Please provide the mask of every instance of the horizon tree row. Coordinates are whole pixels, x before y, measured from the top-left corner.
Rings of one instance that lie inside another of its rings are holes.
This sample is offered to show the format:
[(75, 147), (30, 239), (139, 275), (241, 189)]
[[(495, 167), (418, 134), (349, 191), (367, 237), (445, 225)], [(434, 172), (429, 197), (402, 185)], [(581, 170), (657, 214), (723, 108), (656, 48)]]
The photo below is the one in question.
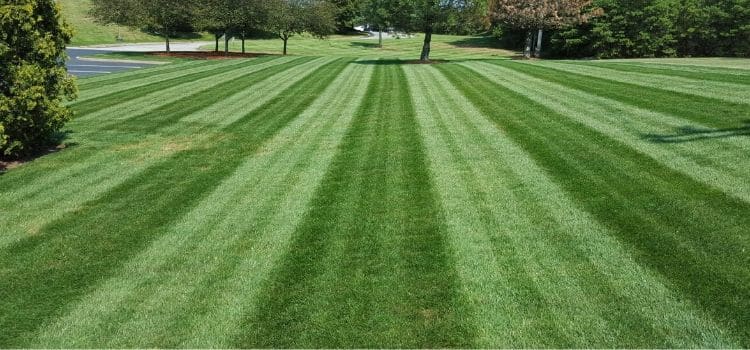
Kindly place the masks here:
[(215, 38), (215, 51), (219, 51), (220, 38), (224, 38), (224, 51), (228, 52), (229, 40), (234, 37), (241, 39), (243, 54), (245, 50), (245, 39), (252, 35), (275, 36), (283, 41), (283, 52), (286, 56), (289, 37), (303, 33), (308, 33), (317, 37), (324, 37), (335, 32), (337, 11), (333, 4), (324, 0), (126, 0), (92, 0), (91, 14), (99, 22), (123, 25), (156, 33), (164, 38), (166, 51), (171, 52), (170, 39), (175, 37), (178, 33), (204, 31), (213, 34)]

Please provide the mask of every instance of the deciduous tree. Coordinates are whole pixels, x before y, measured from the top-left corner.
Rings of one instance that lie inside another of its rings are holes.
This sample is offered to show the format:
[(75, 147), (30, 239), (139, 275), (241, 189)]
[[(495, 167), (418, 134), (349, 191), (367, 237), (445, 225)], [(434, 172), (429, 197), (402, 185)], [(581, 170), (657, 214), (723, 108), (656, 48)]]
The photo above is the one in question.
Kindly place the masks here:
[(366, 0), (361, 3), (361, 9), (360, 11), (364, 20), (370, 25), (376, 26), (378, 30), (378, 47), (383, 47), (383, 39), (382, 32), (390, 26), (391, 13), (394, 12), (390, 7), (393, 3), (389, 0)]
[(381, 9), (382, 13), (378, 15), (386, 18), (388, 24), (396, 29), (408, 32), (424, 32), (424, 38), (420, 56), (420, 60), (425, 61), (429, 61), (430, 57), (432, 35), (441, 24), (446, 23), (449, 18), (457, 13), (473, 11), (478, 2), (474, 0), (382, 0), (382, 2), (377, 2), (377, 0), (368, 0), (375, 1), (376, 8)]
[(268, 12), (265, 30), (277, 35), (283, 42), (283, 54), (287, 55), (288, 41), (292, 36), (301, 34), (306, 32), (320, 38), (324, 37), (335, 32), (335, 10), (330, 3), (320, 0), (268, 0), (267, 10)]
[(155, 32), (164, 37), (166, 46), (166, 52), (170, 52), (170, 38), (174, 37), (176, 33), (183, 31), (191, 31), (197, 11), (198, 2), (194, 1), (174, 0), (92, 0), (92, 7), (91, 14), (99, 21), (105, 23), (113, 23), (138, 28), (144, 28)]

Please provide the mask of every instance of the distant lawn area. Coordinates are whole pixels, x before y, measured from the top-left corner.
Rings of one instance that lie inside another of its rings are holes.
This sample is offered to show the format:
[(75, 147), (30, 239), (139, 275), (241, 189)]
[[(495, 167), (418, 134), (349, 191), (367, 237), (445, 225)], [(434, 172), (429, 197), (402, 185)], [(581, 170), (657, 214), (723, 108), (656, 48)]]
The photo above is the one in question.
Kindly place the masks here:
[[(146, 33), (126, 27), (114, 25), (102, 25), (95, 22), (88, 14), (91, 0), (57, 0), (62, 9), (62, 14), (65, 19), (74, 29), (74, 34), (71, 44), (73, 46), (124, 43), (151, 42), (159, 42), (164, 40), (162, 37)], [(210, 40), (209, 36), (199, 35), (191, 35), (190, 37), (180, 38), (184, 40)], [(122, 41), (117, 41), (118, 35), (122, 38)]]
[[(424, 38), (422, 34), (418, 33), (408, 37), (384, 39), (383, 48), (378, 47), (377, 37), (335, 35), (322, 40), (312, 38), (308, 36), (300, 36), (292, 37), (289, 41), (289, 55), (316, 56), (324, 55), (331, 56), (345, 56), (352, 57), (373, 56), (383, 58), (398, 58), (408, 60), (418, 59)], [(469, 36), (433, 35), (432, 48), (432, 59), (439, 59), (501, 58), (512, 56), (515, 52), (501, 48), (497, 39), (489, 36)], [(246, 52), (273, 54), (281, 54), (283, 42), (279, 39), (245, 40)], [(230, 51), (241, 51), (241, 43), (239, 39), (233, 39), (230, 45)], [(205, 45), (202, 49), (213, 50), (215, 45)], [(224, 49), (221, 42), (220, 50)]]
[[(70, 103), (77, 116), (66, 127), (65, 149), (0, 173), (0, 348), (306, 347), (583, 347), (684, 348), (750, 347), (750, 59), (695, 59), (595, 61), (523, 61), (507, 59), (512, 53), (488, 47), (481, 38), (436, 37), (434, 58), (449, 60), (435, 65), (407, 64), (417, 57), (421, 38), (389, 40), (381, 51), (364, 39), (296, 40), (289, 45), (292, 55), (230, 60), (184, 60), (147, 69), (80, 79), (80, 98)], [(281, 41), (251, 41), (247, 51), (277, 53)]]

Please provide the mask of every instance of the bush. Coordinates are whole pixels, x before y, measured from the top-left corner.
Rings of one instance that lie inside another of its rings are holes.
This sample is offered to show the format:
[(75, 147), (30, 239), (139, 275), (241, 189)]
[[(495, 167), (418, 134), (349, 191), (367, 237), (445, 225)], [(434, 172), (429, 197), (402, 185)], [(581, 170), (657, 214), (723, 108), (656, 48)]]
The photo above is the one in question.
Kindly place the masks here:
[(65, 65), (66, 56), (65, 46), (71, 40), (71, 31), (61, 18), (58, 6), (54, 0), (16, 0), (0, 5), (0, 156), (11, 158), (26, 156), (38, 151), (53, 142), (66, 122), (71, 118), (71, 111), (63, 105), (64, 98), (71, 99), (75, 98), (76, 90), (74, 79), (68, 75)]

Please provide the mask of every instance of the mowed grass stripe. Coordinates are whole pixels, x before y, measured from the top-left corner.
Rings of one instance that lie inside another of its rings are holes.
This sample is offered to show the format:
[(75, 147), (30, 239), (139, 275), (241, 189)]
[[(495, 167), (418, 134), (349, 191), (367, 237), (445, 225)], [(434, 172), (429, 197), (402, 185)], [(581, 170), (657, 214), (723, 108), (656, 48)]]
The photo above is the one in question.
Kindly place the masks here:
[(576, 73), (589, 76), (598, 77), (618, 82), (634, 84), (647, 87), (658, 88), (676, 92), (718, 99), (719, 100), (737, 103), (750, 104), (750, 102), (747, 98), (750, 94), (750, 85), (716, 82), (678, 77), (656, 76), (649, 74), (619, 71), (612, 69), (597, 67), (593, 65), (584, 65), (561, 62), (538, 62), (537, 64), (545, 66), (562, 71)]
[(4, 268), (0, 272), (0, 326), (5, 331), (0, 334), (0, 345), (8, 347), (28, 343), (31, 332), (62, 313), (71, 302), (88, 293), (99, 280), (109, 276), (128, 258), (165, 233), (173, 222), (196, 205), (238, 167), (245, 158), (297, 116), (347, 65), (347, 61), (337, 61), (321, 68), (289, 91), (299, 97), (293, 101), (276, 101), (261, 107), (262, 113), (252, 113), (213, 136), (213, 143), (179, 152), (167, 160), (149, 168), (74, 212), (44, 227), (37, 235), (11, 245), (0, 251), (0, 262)]
[[(197, 79), (184, 81), (182, 84), (169, 87), (142, 95), (136, 94), (115, 104), (104, 106), (100, 109), (93, 110), (73, 120), (70, 126), (83, 129), (87, 132), (92, 131), (98, 133), (126, 120), (133, 117), (148, 113), (159, 107), (181, 100), (193, 94), (205, 93), (211, 90), (216, 86), (224, 84), (229, 84), (229, 80), (234, 81), (236, 85), (242, 77), (250, 77), (254, 73), (278, 66), (292, 67), (293, 58), (280, 58), (274, 60), (257, 62), (237, 67), (233, 69), (206, 75)], [(121, 113), (125, 110), (129, 113)], [(95, 119), (98, 123), (92, 123)]]
[(205, 61), (195, 60), (185, 62), (165, 64), (160, 66), (145, 68), (113, 74), (105, 74), (84, 78), (78, 80), (78, 86), (81, 91), (91, 90), (97, 88), (109, 86), (120, 83), (151, 77), (155, 77), (164, 78), (166, 74), (176, 72), (183, 71), (193, 66), (204, 65)]
[(0, 180), (0, 220), (5, 224), (0, 240), (0, 249), (20, 240), (37, 235), (47, 224), (75, 211), (80, 210), (83, 204), (94, 199), (151, 166), (183, 149), (189, 148), (208, 140), (204, 135), (165, 137), (158, 136), (110, 145), (95, 144), (75, 147), (66, 151), (37, 160), (32, 166), (25, 166), (3, 176)]
[[(677, 291), (705, 310), (729, 332), (740, 340), (740, 344), (750, 344), (750, 321), (746, 316), (750, 308), (750, 274), (744, 267), (750, 260), (746, 252), (750, 245), (750, 238), (746, 229), (750, 223), (750, 204), (736, 199), (661, 165), (645, 155), (571, 120), (566, 116), (544, 107), (525, 96), (511, 91), (468, 69), (460, 67), (452, 70), (441, 69), (484, 114), (491, 118), (518, 144), (553, 175), (556, 181), (583, 207), (633, 249), (637, 260), (664, 276)], [(587, 179), (583, 185), (579, 179)]]
[(688, 68), (707, 69), (743, 70), (750, 73), (750, 63), (747, 59), (743, 58), (715, 57), (711, 57), (707, 58), (657, 58), (635, 59), (615, 59), (607, 60), (607, 62), (620, 62), (629, 63), (652, 64), (663, 64)]
[(238, 329), (244, 310), (252, 305), (261, 284), (276, 260), (284, 252), (296, 224), (302, 218), (314, 191), (324, 174), (366, 90), (372, 68), (349, 65), (303, 113), (248, 159), (210, 195), (181, 219), (162, 237), (129, 261), (120, 271), (79, 302), (75, 308), (34, 337), (35, 346), (89, 347), (94, 345), (120, 347), (228, 347), (233, 336), (243, 330)]
[(318, 67), (337, 59), (328, 57), (318, 58), (307, 57), (295, 60), (295, 66), (280, 73), (266, 78), (253, 85), (252, 89), (244, 89), (223, 99), (221, 103), (213, 104), (207, 108), (190, 114), (180, 119), (181, 124), (175, 124), (173, 129), (177, 130), (184, 128), (186, 124), (197, 124), (203, 126), (223, 127), (234, 122), (254, 105), (260, 103), (265, 103), (274, 99), (294, 98), (294, 96), (285, 95), (281, 93), (302, 79), (306, 77)]
[[(747, 68), (743, 69), (741, 68), (723, 67), (719, 65), (713, 65), (709, 66), (705, 65), (696, 65), (680, 64), (673, 62), (671, 64), (669, 59), (659, 59), (656, 61), (650, 61), (634, 60), (629, 62), (626, 60), (610, 60), (595, 62), (591, 63), (618, 64), (626, 65), (632, 67), (637, 67), (642, 66), (648, 68), (656, 68), (687, 72), (698, 72), (713, 73), (736, 76), (750, 76), (750, 64), (747, 64)], [(686, 59), (687, 62), (695, 60)]]
[(308, 214), (297, 229), (292, 243), (257, 302), (255, 311), (243, 326), (244, 333), (237, 338), (234, 347), (436, 347), (471, 345), (472, 335), (462, 317), (463, 306), (459, 304), (450, 253), (445, 244), (443, 218), (434, 196), (404, 76), (399, 66), (383, 62), (377, 65), (367, 95), (378, 97), (365, 99), (331, 166), (312, 200)]
[[(501, 65), (472, 64), (471, 68), (479, 71), (490, 79), (501, 83), (517, 92), (525, 95), (544, 105), (586, 125), (643, 153), (648, 155), (665, 165), (710, 186), (714, 186), (731, 195), (750, 203), (750, 184), (745, 180), (750, 174), (750, 169), (745, 162), (738, 161), (737, 154), (750, 151), (750, 140), (741, 136), (723, 139), (718, 138), (702, 143), (675, 143), (653, 142), (648, 135), (667, 135), (687, 126), (695, 130), (710, 130), (713, 135), (716, 129), (709, 129), (699, 124), (650, 109), (643, 108), (632, 102), (626, 91), (614, 96), (624, 102), (597, 95), (599, 90), (595, 89), (588, 93), (584, 81), (574, 86), (569, 84), (557, 84), (557, 78), (544, 74), (534, 77), (533, 69), (529, 70), (525, 64)], [(591, 86), (596, 87), (596, 82), (591, 82)], [(612, 87), (611, 91), (616, 91), (617, 87)], [(516, 84), (517, 80), (524, 84)]]
[(91, 89), (82, 89), (80, 94), (76, 100), (69, 103), (69, 105), (84, 104), (88, 101), (100, 97), (112, 95), (113, 93), (135, 88), (147, 89), (149, 85), (156, 84), (191, 74), (206, 71), (209, 67), (218, 68), (239, 64), (239, 61), (199, 61), (198, 63), (188, 66), (181, 70), (161, 75), (144, 77), (139, 79), (127, 80), (123, 82), (112, 84), (107, 84)]
[(88, 91), (75, 102), (71, 103), (70, 106), (77, 111), (78, 115), (85, 115), (91, 112), (116, 105), (125, 102), (134, 98), (158, 92), (171, 87), (178, 86), (185, 83), (240, 68), (247, 64), (256, 64), (264, 61), (264, 59), (259, 59), (250, 61), (241, 60), (224, 62), (218, 64), (209, 62), (203, 65), (191, 68), (189, 72), (181, 72), (175, 73), (173, 77), (166, 79), (157, 78), (152, 81), (140, 81), (140, 83), (132, 84), (130, 82), (121, 84), (116, 87), (105, 87), (100, 90)]
[(722, 101), (722, 100), (666, 90), (662, 88), (655, 88), (640, 86), (635, 84), (614, 82), (605, 78), (566, 72), (534, 64), (525, 64), (501, 62), (495, 64), (508, 68), (542, 79), (600, 96), (626, 103), (646, 110), (668, 114), (690, 121), (700, 123), (708, 127), (721, 128), (737, 127), (750, 117), (750, 109), (746, 104)]
[[(260, 65), (248, 66), (249, 73), (237, 76), (245, 71), (227, 73), (210, 78), (215, 85), (208, 85), (201, 81), (184, 84), (195, 94), (185, 96), (184, 92), (176, 95), (185, 97), (157, 108), (145, 116), (154, 116), (149, 120), (137, 120), (138, 109), (130, 108), (130, 113), (110, 122), (98, 120), (79, 122), (76, 128), (87, 135), (80, 141), (86, 143), (86, 149), (73, 148), (51, 160), (52, 164), (68, 162), (74, 164), (56, 172), (29, 170), (25, 174), (7, 179), (12, 184), (0, 199), (0, 206), (7, 206), (8, 210), (0, 211), (0, 218), (8, 224), (8, 229), (0, 238), (0, 248), (30, 235), (34, 235), (47, 223), (58, 219), (61, 215), (76, 210), (82, 203), (93, 199), (159, 160), (179, 151), (206, 140), (202, 135), (215, 129), (204, 126), (200, 130), (172, 122), (191, 113), (198, 114), (204, 109), (209, 109), (208, 114), (215, 118), (219, 115), (239, 119), (255, 106), (261, 105), (284, 89), (268, 89), (262, 98), (248, 100), (240, 104), (230, 92), (243, 90), (256, 91), (248, 86), (270, 78), (282, 79), (289, 84), (278, 84), (287, 87), (312, 72), (326, 61), (309, 58), (296, 58), (284, 64), (269, 63), (265, 69)], [(178, 131), (164, 137), (156, 135), (141, 140), (137, 135), (156, 132), (167, 124)], [(224, 105), (228, 103), (233, 105), (229, 107), (217, 107), (222, 113), (210, 109), (216, 104)], [(165, 96), (158, 99), (161, 104), (172, 99)], [(49, 215), (40, 216), (35, 214), (44, 209)], [(96, 146), (97, 142), (108, 146)], [(141, 134), (131, 133), (137, 129)], [(159, 105), (151, 102), (150, 107)], [(190, 87), (197, 83), (195, 90)]]
[(628, 250), (572, 201), (523, 150), (513, 143), (465, 99), (455, 87), (431, 67), (408, 68), (407, 73), (436, 185), (447, 216), (464, 292), (471, 301), (477, 318), (477, 344), (481, 347), (552, 347), (635, 346), (639, 344), (671, 344), (675, 346), (731, 344), (721, 337), (720, 328), (701, 316), (701, 312), (679, 301), (657, 277), (633, 262)]
[(591, 62), (587, 63), (575, 63), (587, 66), (595, 66), (619, 71), (639, 73), (652, 75), (656, 77), (662, 76), (686, 78), (696, 80), (703, 80), (746, 85), (750, 85), (750, 75), (745, 71), (737, 70), (729, 72), (721, 72), (701, 70), (702, 71), (693, 71), (681, 69), (677, 66), (661, 65), (636, 65), (623, 63), (609, 62)]
[(220, 83), (185, 94), (183, 98), (163, 104), (153, 110), (109, 124), (107, 128), (111, 130), (117, 130), (125, 132), (144, 133), (156, 132), (168, 127), (173, 132), (185, 133), (197, 131), (175, 122), (197, 115), (209, 116), (215, 119), (234, 118), (234, 120), (240, 119), (248, 111), (248, 107), (262, 104), (256, 100), (244, 99), (248, 91), (255, 91), (265, 86), (266, 82), (286, 78), (289, 83), (277, 90), (265, 90), (265, 97), (274, 98), (277, 94), (314, 71), (326, 62), (322, 60), (306, 57), (288, 62), (266, 66), (261, 69), (244, 72), (240, 72), (224, 77), (217, 77)]

